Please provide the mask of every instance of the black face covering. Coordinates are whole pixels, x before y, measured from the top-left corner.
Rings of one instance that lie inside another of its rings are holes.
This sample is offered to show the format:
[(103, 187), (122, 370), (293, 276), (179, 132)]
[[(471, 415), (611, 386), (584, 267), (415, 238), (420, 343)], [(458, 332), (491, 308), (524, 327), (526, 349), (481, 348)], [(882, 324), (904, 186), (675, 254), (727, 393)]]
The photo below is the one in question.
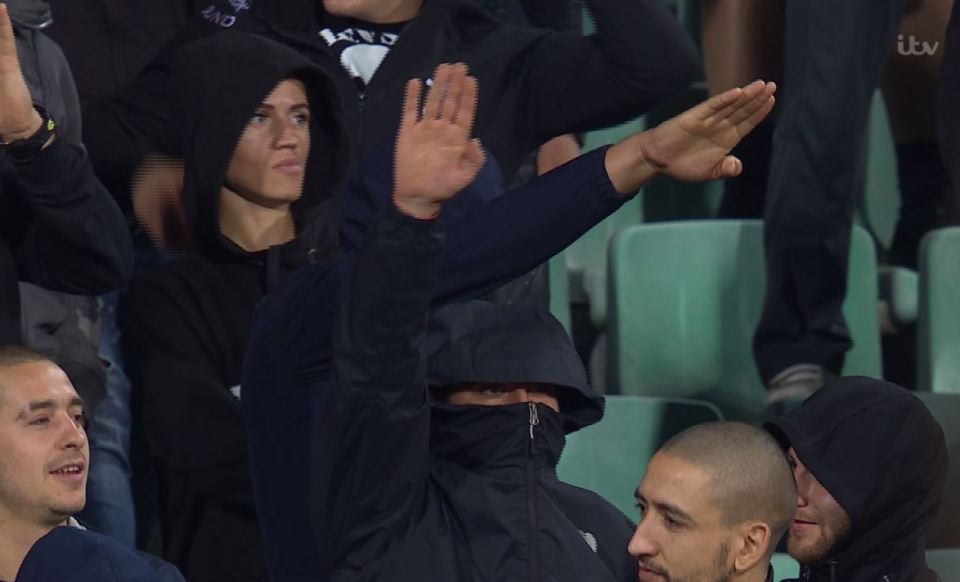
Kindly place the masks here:
[(431, 429), (431, 451), (440, 458), (472, 471), (516, 466), (522, 463), (528, 454), (532, 454), (538, 465), (554, 470), (565, 444), (565, 438), (560, 414), (544, 404), (536, 404), (536, 424), (531, 425), (531, 403), (490, 406), (476, 405), (453, 405), (435, 402), (432, 406)]

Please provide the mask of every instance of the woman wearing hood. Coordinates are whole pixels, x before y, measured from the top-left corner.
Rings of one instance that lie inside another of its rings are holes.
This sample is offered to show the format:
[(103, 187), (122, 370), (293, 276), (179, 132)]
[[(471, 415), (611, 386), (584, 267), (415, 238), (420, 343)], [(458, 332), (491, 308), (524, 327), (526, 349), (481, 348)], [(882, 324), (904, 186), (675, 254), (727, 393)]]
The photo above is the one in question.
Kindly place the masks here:
[(183, 197), (193, 250), (134, 279), (121, 307), (122, 329), (135, 383), (135, 425), (143, 429), (152, 462), (156, 468), (165, 558), (179, 566), (190, 581), (266, 581), (240, 411), (242, 363), (256, 303), (291, 271), (311, 261), (329, 258), (336, 252), (336, 226), (311, 219), (335, 203), (346, 151), (337, 115), (337, 101), (327, 75), (291, 50), (245, 34), (225, 34), (185, 48), (177, 65), (180, 113), (185, 137), (186, 171)]

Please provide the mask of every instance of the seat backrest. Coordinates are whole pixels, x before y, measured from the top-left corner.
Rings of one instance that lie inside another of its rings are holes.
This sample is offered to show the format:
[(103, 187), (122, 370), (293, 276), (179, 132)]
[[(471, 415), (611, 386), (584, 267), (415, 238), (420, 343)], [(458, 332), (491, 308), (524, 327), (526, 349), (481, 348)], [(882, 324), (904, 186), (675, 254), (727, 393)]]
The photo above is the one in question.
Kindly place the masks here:
[[(608, 290), (608, 327), (610, 331), (608, 354), (608, 379), (610, 392), (708, 400), (717, 405), (729, 419), (759, 420), (765, 393), (752, 357), (752, 339), (761, 311), (766, 285), (761, 221), (712, 220), (638, 225), (619, 232), (611, 242)], [(874, 246), (868, 234), (858, 226), (852, 232), (847, 295), (843, 311), (855, 345), (848, 354), (843, 373), (879, 377), (881, 373), (877, 308), (877, 272)]]
[(957, 299), (957, 284), (960, 279), (960, 226), (931, 231), (922, 241), (920, 255), (920, 268), (918, 326), (918, 390), (960, 393), (960, 303)]
[(960, 394), (949, 394), (916, 392), (915, 394), (922, 400), (944, 431), (949, 463), (946, 483), (939, 513), (929, 533), (928, 540), (928, 548), (942, 548), (947, 547), (960, 548)]
[(722, 416), (717, 408), (707, 403), (688, 400), (635, 396), (607, 396), (604, 418), (601, 422), (569, 436), (557, 470), (560, 479), (571, 484), (595, 491), (629, 516), (636, 516), (634, 493), (644, 474), (648, 461), (669, 438), (696, 424), (720, 420)]
[(960, 549), (956, 548), (942, 549), (929, 550), (925, 553), (928, 566), (932, 569), (940, 576), (941, 582), (960, 582)]
[(800, 570), (799, 564), (791, 557), (787, 554), (783, 553), (775, 553), (771, 560), (771, 564), (774, 570), (774, 581), (777, 582), (785, 580), (793, 580), (799, 578)]

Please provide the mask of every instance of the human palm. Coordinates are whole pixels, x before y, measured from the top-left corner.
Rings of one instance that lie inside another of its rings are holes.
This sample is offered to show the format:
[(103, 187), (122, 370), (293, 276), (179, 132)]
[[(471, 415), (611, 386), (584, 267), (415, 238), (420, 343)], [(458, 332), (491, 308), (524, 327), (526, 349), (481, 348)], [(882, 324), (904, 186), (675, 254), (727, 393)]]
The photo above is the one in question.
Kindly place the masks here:
[(468, 186), (476, 177), (484, 162), (485, 157), (479, 141), (471, 138), (477, 103), (477, 81), (469, 76), (465, 64), (452, 65), (444, 64), (437, 68), (421, 114), (420, 107), (421, 85), (419, 80), (411, 80), (407, 85), (404, 107), (396, 143), (394, 166), (395, 180), (394, 198), (400, 206), (417, 205), (427, 208), (434, 208)]
[(678, 180), (692, 182), (710, 180), (738, 175), (741, 169), (740, 161), (729, 155), (731, 150), (769, 113), (774, 104), (775, 84), (757, 81), (743, 88), (733, 89), (708, 100), (665, 122), (651, 131), (646, 146), (645, 158), (660, 171)]

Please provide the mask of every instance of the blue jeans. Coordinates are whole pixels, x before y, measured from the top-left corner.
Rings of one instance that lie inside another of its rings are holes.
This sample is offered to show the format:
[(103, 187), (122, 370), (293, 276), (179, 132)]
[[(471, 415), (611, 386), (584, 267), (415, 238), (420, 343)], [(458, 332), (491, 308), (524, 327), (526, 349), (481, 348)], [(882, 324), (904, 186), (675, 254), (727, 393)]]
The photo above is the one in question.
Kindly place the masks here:
[(130, 452), (131, 410), (131, 385), (125, 374), (120, 347), (120, 335), (116, 319), (118, 292), (103, 295), (100, 312), (101, 326), (100, 358), (108, 364), (106, 394), (94, 412), (89, 432), (90, 448), (90, 469), (88, 478), (86, 507), (78, 517), (84, 525), (95, 531), (109, 536), (131, 547), (135, 547), (136, 523), (131, 478)]

